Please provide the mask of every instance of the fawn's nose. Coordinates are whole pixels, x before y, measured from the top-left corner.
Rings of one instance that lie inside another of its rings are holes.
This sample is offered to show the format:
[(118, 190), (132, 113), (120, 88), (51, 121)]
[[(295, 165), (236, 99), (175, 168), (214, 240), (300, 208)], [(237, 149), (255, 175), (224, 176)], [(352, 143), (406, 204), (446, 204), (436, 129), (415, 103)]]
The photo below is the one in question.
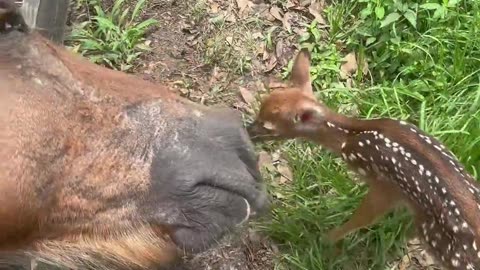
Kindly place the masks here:
[(260, 142), (268, 140), (278, 139), (279, 138), (274, 128), (269, 129), (265, 127), (264, 123), (261, 122), (257, 120), (255, 120), (246, 127), (247, 132), (249, 135), (252, 142), (257, 143), (255, 142)]
[(261, 136), (266, 132), (266, 130), (263, 126), (259, 124), (259, 122), (255, 120), (256, 121), (254, 121), (247, 125), (246, 129), (248, 134), (253, 142), (257, 142), (259, 141)]

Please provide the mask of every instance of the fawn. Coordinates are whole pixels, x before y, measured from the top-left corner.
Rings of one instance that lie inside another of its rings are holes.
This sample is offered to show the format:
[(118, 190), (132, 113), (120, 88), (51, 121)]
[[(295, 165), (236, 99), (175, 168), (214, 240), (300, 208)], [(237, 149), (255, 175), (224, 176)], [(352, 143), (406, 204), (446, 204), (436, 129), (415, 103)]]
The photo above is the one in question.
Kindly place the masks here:
[(294, 62), (288, 86), (274, 91), (263, 100), (257, 118), (248, 128), (253, 141), (300, 138), (316, 142), (330, 151), (341, 156), (351, 170), (355, 171), (369, 186), (368, 193), (350, 219), (343, 225), (330, 231), (327, 236), (330, 241), (336, 242), (350, 233), (374, 223), (379, 218), (400, 204), (406, 205), (414, 214), (416, 227), (421, 237), (432, 252), (436, 260), (448, 269), (480, 270), (480, 187), (448, 149), (437, 140), (410, 123), (386, 118), (382, 119), (367, 120), (344, 116), (333, 111), (314, 98), (310, 78), (310, 53), (304, 48), (298, 54)]

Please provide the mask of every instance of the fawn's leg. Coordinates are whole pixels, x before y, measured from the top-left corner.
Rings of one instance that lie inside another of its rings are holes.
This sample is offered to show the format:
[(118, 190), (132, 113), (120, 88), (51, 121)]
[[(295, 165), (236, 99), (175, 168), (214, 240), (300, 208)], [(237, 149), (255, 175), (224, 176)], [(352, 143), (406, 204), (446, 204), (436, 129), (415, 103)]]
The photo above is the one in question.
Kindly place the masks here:
[(346, 235), (359, 229), (371, 225), (378, 219), (394, 208), (401, 200), (401, 193), (393, 187), (383, 182), (376, 181), (370, 184), (369, 191), (351, 217), (348, 221), (338, 228), (333, 229), (327, 233), (327, 239), (334, 243), (345, 237)]

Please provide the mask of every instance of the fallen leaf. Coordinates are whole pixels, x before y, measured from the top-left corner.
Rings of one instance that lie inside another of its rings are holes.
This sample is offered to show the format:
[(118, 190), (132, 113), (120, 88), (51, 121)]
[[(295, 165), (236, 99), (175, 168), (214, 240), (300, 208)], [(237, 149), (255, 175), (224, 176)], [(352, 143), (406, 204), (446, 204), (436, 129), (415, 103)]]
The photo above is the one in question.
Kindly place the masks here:
[(283, 49), (284, 45), (282, 40), (280, 39), (279, 39), (276, 44), (275, 51), (277, 58), (280, 58), (283, 54)]
[(351, 78), (347, 78), (346, 81), (345, 85), (346, 87), (347, 88), (351, 88), (349, 89), (353, 88), (353, 80)]
[(296, 7), (298, 3), (295, 3), (290, 0), (288, 0), (285, 6), (288, 10), (289, 9)]
[(226, 40), (229, 45), (233, 45), (233, 37), (229, 36), (225, 38), (227, 39)]
[(278, 163), (280, 160), (280, 152), (276, 151), (273, 153), (272, 154), (272, 159), (274, 163)]
[(304, 0), (300, 2), (299, 5), (303, 7), (305, 7), (309, 5), (313, 2), (315, 2), (315, 0)]
[(258, 45), (256, 51), (256, 55), (259, 56), (259, 55), (263, 57), (265, 55), (266, 49), (266, 48), (263, 42), (259, 44)]
[(430, 254), (427, 251), (423, 250), (422, 250), (419, 255), (419, 256), (416, 257), (420, 264), (422, 266), (426, 267), (434, 265), (434, 260)]
[(404, 255), (402, 259), (398, 265), (398, 270), (407, 270), (409, 265), (411, 264), (410, 260), (409, 255)]
[(346, 79), (352, 75), (354, 73), (355, 73), (358, 67), (356, 59), (355, 54), (356, 53), (352, 52), (348, 54), (341, 60), (344, 62), (341, 66), (340, 71), (340, 76), (342, 79)]
[(280, 21), (284, 20), (283, 19), (283, 17), (281, 9), (277, 6), (272, 6), (270, 9), (270, 14), (276, 19)]
[(280, 175), (278, 181), (280, 184), (284, 184), (293, 180), (293, 174), (290, 168), (286, 163), (285, 161), (283, 162), (277, 166), (277, 170)]
[(321, 14), (321, 10), (322, 12), (324, 5), (323, 7), (322, 3), (316, 1), (312, 1), (308, 9), (310, 14), (314, 16), (315, 20), (320, 24), (322, 25), (326, 25), (326, 21), (325, 20)]
[(252, 38), (255, 39), (260, 39), (264, 37), (262, 33), (263, 32), (256, 32), (252, 34)]
[(292, 14), (290, 12), (286, 12), (288, 13), (285, 13), (282, 21), (284, 29), (285, 29), (289, 32), (291, 32), (291, 28), (290, 19), (292, 18)]
[(364, 58), (363, 63), (362, 71), (363, 75), (367, 75), (369, 70), (368, 70), (369, 68), (368, 63)]
[(216, 65), (213, 69), (209, 82), (209, 87), (213, 87), (217, 82), (220, 82), (224, 80), (225, 79), (226, 73), (221, 71)]
[(219, 9), (219, 4), (215, 2), (212, 2), (210, 5), (210, 9), (211, 13), (218, 13)]
[(237, 2), (237, 8), (238, 6), (240, 16), (243, 17), (247, 16), (250, 12), (252, 10), (252, 6), (254, 5), (251, 1), (245, 0), (236, 0)]
[(267, 64), (264, 69), (264, 73), (265, 72), (267, 73), (271, 71), (276, 67), (277, 63), (277, 59), (275, 55), (271, 55), (271, 56), (268, 63)]
[(345, 46), (343, 42), (339, 40), (338, 39), (335, 43), (335, 46), (338, 51), (343, 51), (345, 48)]
[(243, 87), (239, 87), (239, 92), (241, 96), (245, 103), (249, 105), (253, 103), (255, 100), (255, 98), (253, 94), (247, 89)]
[(233, 12), (230, 11), (232, 10), (229, 10), (225, 12), (226, 16), (225, 14), (225, 20), (226, 22), (235, 23), (237, 21), (236, 17)]
[(239, 10), (240, 13), (244, 11), (248, 6), (249, 2), (248, 0), (236, 0), (237, 4), (237, 6)]
[(260, 169), (265, 169), (269, 172), (275, 171), (274, 170), (273, 161), (272, 157), (268, 152), (264, 151), (260, 151), (258, 155), (259, 155), (258, 160), (258, 165)]

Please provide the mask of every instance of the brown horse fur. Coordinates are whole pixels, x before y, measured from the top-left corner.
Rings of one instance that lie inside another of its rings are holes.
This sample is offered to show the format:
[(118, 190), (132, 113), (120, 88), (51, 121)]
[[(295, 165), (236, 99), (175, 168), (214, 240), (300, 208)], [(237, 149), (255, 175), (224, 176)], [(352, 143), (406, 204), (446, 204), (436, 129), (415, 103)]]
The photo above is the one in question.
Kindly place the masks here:
[[(266, 201), (252, 146), (238, 116), (227, 110), (215, 110), (197, 105), (180, 98), (164, 86), (156, 85), (129, 75), (95, 65), (50, 42), (38, 34), (15, 29), (0, 33), (0, 268), (26, 266), (30, 258), (61, 267), (73, 269), (144, 269), (168, 265), (176, 260), (178, 250), (197, 251), (207, 248), (236, 225), (249, 216), (250, 212), (264, 209)], [(3, 14), (3, 23), (9, 21)]]

